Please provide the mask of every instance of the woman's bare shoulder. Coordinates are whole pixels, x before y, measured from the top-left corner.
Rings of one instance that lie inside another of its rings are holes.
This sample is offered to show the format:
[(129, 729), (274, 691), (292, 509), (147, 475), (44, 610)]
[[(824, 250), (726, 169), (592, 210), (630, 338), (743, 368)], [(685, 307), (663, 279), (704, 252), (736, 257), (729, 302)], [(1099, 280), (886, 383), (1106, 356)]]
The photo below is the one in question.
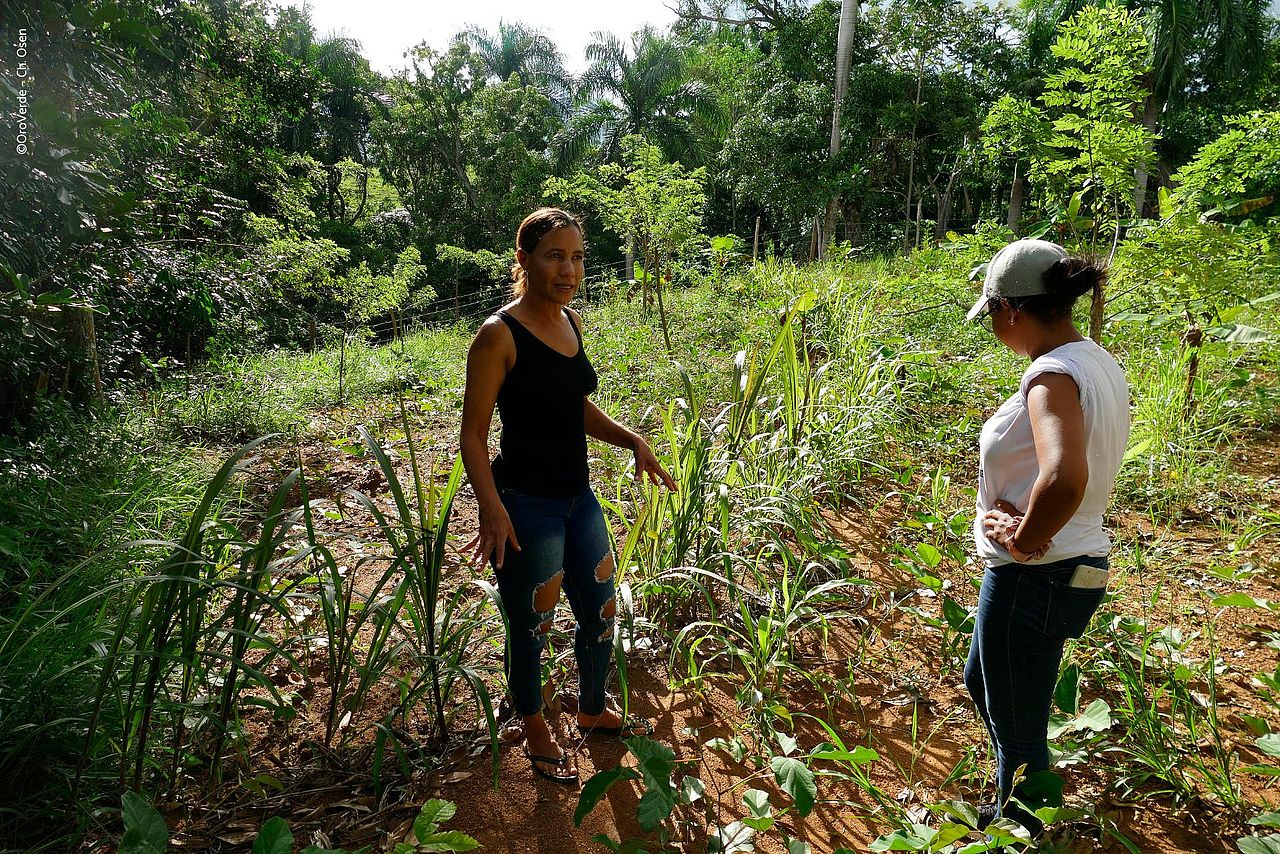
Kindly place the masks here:
[(471, 346), (471, 352), (476, 353), (490, 353), (503, 354), (509, 351), (514, 353), (514, 340), (508, 325), (495, 313), (485, 320), (477, 331)]

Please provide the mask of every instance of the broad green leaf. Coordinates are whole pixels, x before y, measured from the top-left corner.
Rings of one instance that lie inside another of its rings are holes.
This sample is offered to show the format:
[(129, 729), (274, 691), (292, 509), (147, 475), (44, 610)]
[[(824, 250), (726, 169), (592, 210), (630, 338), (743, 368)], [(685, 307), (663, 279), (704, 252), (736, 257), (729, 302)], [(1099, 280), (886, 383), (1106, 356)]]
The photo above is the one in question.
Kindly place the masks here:
[(860, 765), (875, 761), (879, 759), (878, 753), (870, 748), (859, 746), (852, 751), (838, 750), (829, 750), (817, 751), (811, 754), (811, 759), (820, 760), (826, 760), (856, 765)]
[(741, 739), (736, 737), (730, 740), (718, 737), (707, 741), (704, 746), (711, 750), (723, 750), (727, 753), (737, 762), (742, 762), (745, 757), (746, 749), (745, 743)]
[(714, 854), (734, 854), (738, 852), (753, 852), (755, 831), (744, 823), (736, 821), (719, 828), (713, 828), (708, 840), (708, 851)]
[(817, 791), (813, 772), (800, 760), (789, 757), (774, 757), (770, 763), (775, 775), (775, 779), (783, 790), (795, 801), (797, 812), (803, 817), (809, 814), (815, 803)]
[(1211, 603), (1215, 607), (1229, 607), (1256, 608), (1273, 610), (1273, 606), (1268, 600), (1256, 598), (1244, 593), (1234, 593), (1214, 598)]
[(1074, 664), (1070, 664), (1065, 668), (1060, 676), (1055, 690), (1054, 699), (1057, 706), (1061, 711), (1069, 715), (1075, 715), (1079, 711), (1080, 695), (1080, 668)]
[(960, 800), (953, 800), (944, 803), (928, 805), (931, 811), (942, 814), (966, 823), (971, 828), (976, 827), (978, 820), (977, 808), (968, 802)]
[(456, 805), (449, 801), (438, 799), (432, 799), (423, 804), (418, 815), (415, 819), (413, 826), (415, 836), (421, 841), (456, 814)]
[(252, 850), (252, 854), (293, 854), (294, 838), (286, 820), (276, 815), (264, 823), (255, 840)]
[(758, 817), (748, 816), (741, 819), (741, 823), (755, 831), (761, 833), (766, 833), (774, 827), (775, 823), (775, 819), (771, 816), (764, 816)]
[(1271, 733), (1271, 724), (1264, 718), (1251, 715), (1242, 715), (1241, 718), (1251, 731), (1257, 736), (1265, 735)]
[(1242, 838), (1237, 841), (1237, 847), (1242, 854), (1280, 854), (1280, 834), (1273, 834), (1266, 837), (1256, 837), (1252, 836)]
[(1230, 323), (1212, 327), (1204, 330), (1205, 334), (1222, 341), (1239, 344), (1259, 344), (1267, 342), (1271, 339), (1270, 335), (1262, 329), (1238, 323)]
[(949, 596), (944, 596), (942, 606), (943, 615), (951, 629), (962, 634), (971, 634), (974, 627), (974, 619), (966, 609)]
[(952, 823), (944, 823), (937, 830), (936, 835), (930, 840), (929, 851), (940, 851), (947, 846), (969, 835), (972, 830), (969, 826)]
[(1084, 810), (1059, 806), (1045, 806), (1034, 810), (1034, 815), (1046, 825), (1074, 821), (1088, 815)]
[(1022, 803), (1033, 811), (1043, 806), (1058, 807), (1062, 805), (1063, 799), (1064, 780), (1061, 776), (1051, 770), (1044, 770), (1027, 775), (1018, 788), (1018, 798)]
[(814, 291), (809, 290), (796, 298), (793, 302), (791, 307), (791, 311), (797, 314), (803, 313), (811, 310), (816, 306), (818, 299), (817, 295)]
[(752, 788), (747, 790), (742, 797), (752, 816), (758, 817), (771, 815), (772, 808), (768, 798), (768, 794), (764, 791)]
[(787, 854), (812, 854), (812, 850), (809, 844), (805, 841), (789, 837), (784, 837), (787, 848)]
[(119, 848), (119, 854), (162, 854), (168, 849), (169, 833), (167, 826), (159, 812), (139, 794), (128, 790), (122, 797), (122, 817), (125, 830)]
[(918, 851), (926, 849), (929, 845), (936, 832), (924, 825), (913, 825), (913, 831), (901, 830), (879, 837), (868, 847), (871, 852), (897, 851)]
[(681, 788), (681, 802), (685, 804), (691, 804), (703, 797), (705, 790), (705, 784), (697, 777), (692, 775), (688, 775), (683, 778)]
[(1265, 754), (1274, 757), (1280, 757), (1280, 733), (1270, 733), (1259, 738), (1255, 741), (1260, 750)]
[(479, 842), (467, 834), (457, 831), (438, 831), (429, 834), (424, 838), (419, 838), (418, 850), (424, 852), (462, 852), (469, 851), (479, 848)]
[(642, 829), (647, 832), (653, 831), (671, 814), (674, 808), (674, 801), (669, 793), (660, 789), (650, 788), (644, 792), (637, 806), (637, 819)]
[(926, 543), (919, 543), (915, 549), (915, 554), (924, 565), (931, 569), (939, 565), (942, 557), (941, 552), (933, 545)]
[(580, 794), (579, 801), (574, 814), (574, 826), (580, 826), (586, 815), (590, 813), (611, 787), (620, 780), (629, 780), (636, 779), (639, 775), (632, 769), (620, 766), (596, 773), (585, 783)]
[(1126, 463), (1144, 454), (1152, 444), (1151, 439), (1148, 438), (1138, 443), (1127, 449), (1122, 459), (1122, 463)]
[(625, 740), (625, 744), (630, 752), (635, 755), (641, 768), (650, 767), (657, 769), (665, 769), (668, 773), (675, 760), (675, 754), (670, 748), (659, 742), (640, 736), (634, 736)]
[(1047, 737), (1051, 740), (1055, 739), (1065, 732), (1073, 731), (1090, 730), (1094, 732), (1102, 732), (1112, 727), (1111, 708), (1104, 700), (1100, 699), (1094, 701), (1082, 712), (1073, 719), (1068, 720), (1052, 715)]
[(1269, 811), (1261, 813), (1248, 821), (1250, 825), (1270, 827), (1280, 827), (1280, 812)]

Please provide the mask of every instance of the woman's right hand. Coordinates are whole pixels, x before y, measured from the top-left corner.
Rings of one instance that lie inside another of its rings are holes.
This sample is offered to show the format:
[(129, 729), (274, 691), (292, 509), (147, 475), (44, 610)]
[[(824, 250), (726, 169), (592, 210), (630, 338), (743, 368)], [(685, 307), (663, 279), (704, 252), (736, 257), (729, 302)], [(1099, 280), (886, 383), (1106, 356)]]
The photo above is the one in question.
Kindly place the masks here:
[(503, 567), (506, 548), (508, 543), (517, 551), (521, 550), (516, 537), (513, 525), (508, 514), (500, 503), (497, 507), (487, 509), (481, 508), (479, 515), (479, 531), (476, 537), (467, 545), (467, 549), (475, 548), (472, 561), (483, 564), (493, 555), (496, 570), (500, 571)]

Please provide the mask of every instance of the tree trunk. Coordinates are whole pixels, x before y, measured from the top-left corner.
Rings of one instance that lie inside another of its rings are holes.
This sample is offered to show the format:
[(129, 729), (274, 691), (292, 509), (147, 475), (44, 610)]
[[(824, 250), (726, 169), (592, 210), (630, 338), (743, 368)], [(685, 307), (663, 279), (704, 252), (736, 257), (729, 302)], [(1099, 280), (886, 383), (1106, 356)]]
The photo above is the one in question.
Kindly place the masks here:
[(1196, 406), (1195, 387), (1198, 371), (1200, 349), (1204, 335), (1198, 324), (1193, 321), (1183, 335), (1183, 341), (1190, 352), (1184, 395), (1184, 417), (1189, 420), (1194, 415)]
[(93, 310), (88, 307), (66, 307), (63, 312), (63, 339), (65, 352), (68, 359), (68, 367), (64, 382), (64, 391), (81, 402), (103, 401), (103, 391), (97, 354)]
[(1096, 343), (1101, 345), (1101, 335), (1104, 317), (1105, 301), (1103, 286), (1098, 284), (1094, 291), (1091, 305), (1089, 337)]
[[(843, 101), (847, 93), (853, 34), (860, 7), (858, 0), (841, 0), (841, 9), (839, 21), (835, 70), (833, 116), (829, 148), (829, 161), (834, 161), (840, 150), (841, 113)], [(822, 245), (818, 247), (820, 256), (825, 258), (825, 248), (833, 232), (836, 214), (840, 201), (840, 194), (836, 193), (828, 202), (825, 215)]]
[(655, 267), (657, 271), (656, 292), (661, 324), (665, 347), (669, 356), (672, 352), (672, 348), (669, 335), (669, 328), (662, 293), (663, 287), (663, 283), (661, 267), (661, 255), (655, 252)]
[(915, 98), (911, 136), (911, 145), (908, 176), (904, 207), (905, 211), (904, 246), (905, 253), (909, 254), (911, 238), (912, 200), (914, 189), (914, 173), (916, 161), (916, 150), (919, 114), (921, 102), (924, 64), (923, 55), (918, 58), (917, 86)]
[(360, 219), (364, 211), (368, 198), (368, 184), (369, 172), (368, 167), (364, 167), (361, 173), (359, 181), (360, 197), (357, 208), (349, 224), (353, 224)]
[(653, 271), (653, 253), (647, 240), (641, 242), (643, 268), (641, 280), (642, 308), (647, 317), (651, 302), (650, 289), (650, 281)]
[(1021, 163), (1015, 163), (1014, 173), (1007, 219), (1007, 226), (1014, 232), (1015, 236), (1019, 236), (1024, 194), (1024, 179), (1021, 174)]
[(761, 222), (761, 217), (757, 216), (755, 225), (755, 229), (753, 243), (752, 263), (755, 264), (758, 259)]
[[(1134, 208), (1135, 216), (1139, 218), (1144, 216), (1148, 179), (1148, 172), (1149, 164), (1142, 160), (1135, 169)], [(1154, 136), (1160, 111), (1160, 106), (1157, 102), (1154, 94), (1148, 94), (1144, 104), (1143, 125)]]
[(634, 236), (629, 235), (627, 240), (624, 270), (624, 280), (632, 282), (635, 278), (634, 264), (635, 258), (635, 241)]
[(954, 185), (959, 172), (959, 157), (949, 176), (946, 188), (938, 197), (937, 221), (935, 227), (935, 239), (939, 242), (944, 240), (949, 229), (949, 223), (951, 212)]
[(914, 248), (920, 248), (921, 232), (922, 218), (923, 196), (921, 195), (917, 200), (915, 223)]

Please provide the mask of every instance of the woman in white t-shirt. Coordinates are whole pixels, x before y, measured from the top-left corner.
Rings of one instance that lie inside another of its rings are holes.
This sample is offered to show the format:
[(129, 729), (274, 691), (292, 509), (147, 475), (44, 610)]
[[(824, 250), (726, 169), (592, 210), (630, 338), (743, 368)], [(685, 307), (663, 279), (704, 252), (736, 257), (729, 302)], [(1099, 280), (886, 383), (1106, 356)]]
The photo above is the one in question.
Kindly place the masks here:
[(1049, 768), (1047, 726), (1065, 639), (1082, 635), (1105, 592), (1110, 542), (1102, 521), (1129, 436), (1129, 394), (1123, 371), (1106, 351), (1079, 333), (1071, 317), (1075, 299), (1101, 285), (1106, 272), (1088, 261), (1073, 259), (1058, 245), (1040, 240), (1019, 240), (1005, 247), (989, 262), (982, 294), (967, 318), (989, 318), (992, 331), (1010, 350), (1031, 360), (1018, 389), (988, 420), (981, 431), (975, 542), (985, 566), (973, 638), (964, 674), (966, 685), (990, 734), (997, 765), (998, 800), (979, 809), (982, 827), (999, 815), (1016, 820), (1035, 835), (1042, 822), (1008, 798), (1033, 801), (1035, 786), (1014, 788), (1014, 777), (1022, 766), (1029, 781)]

